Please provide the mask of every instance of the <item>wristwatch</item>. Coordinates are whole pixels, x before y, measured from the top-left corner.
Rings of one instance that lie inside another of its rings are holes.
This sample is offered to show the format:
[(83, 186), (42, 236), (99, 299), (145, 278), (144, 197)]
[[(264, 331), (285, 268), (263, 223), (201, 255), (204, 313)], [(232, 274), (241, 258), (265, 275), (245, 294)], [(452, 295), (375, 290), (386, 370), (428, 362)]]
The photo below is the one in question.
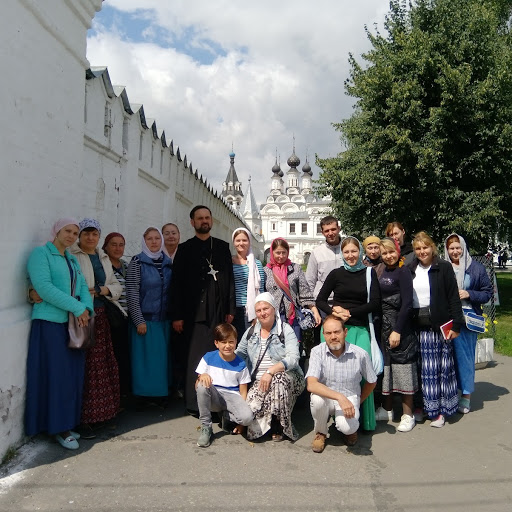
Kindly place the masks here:
[(272, 378), (274, 375), (268, 368), (265, 373), (271, 375)]

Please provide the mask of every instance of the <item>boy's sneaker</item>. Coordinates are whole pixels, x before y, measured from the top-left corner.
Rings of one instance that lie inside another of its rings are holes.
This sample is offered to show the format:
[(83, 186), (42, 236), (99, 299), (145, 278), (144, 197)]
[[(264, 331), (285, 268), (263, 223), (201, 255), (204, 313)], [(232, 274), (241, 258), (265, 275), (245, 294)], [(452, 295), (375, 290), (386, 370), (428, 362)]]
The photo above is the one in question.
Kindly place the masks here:
[(414, 428), (415, 424), (415, 420), (413, 416), (410, 416), (406, 414), (402, 414), (401, 420), (399, 426), (398, 424), (397, 431), (404, 432), (408, 432), (412, 430)]
[(376, 421), (392, 421), (393, 419), (393, 410), (389, 411), (385, 410), (381, 405), (376, 411), (375, 413), (375, 417)]
[(197, 446), (202, 447), (206, 447), (210, 446), (211, 442), (211, 438), (213, 433), (213, 430), (211, 426), (209, 426), (201, 425), (200, 432), (200, 434), (197, 442)]

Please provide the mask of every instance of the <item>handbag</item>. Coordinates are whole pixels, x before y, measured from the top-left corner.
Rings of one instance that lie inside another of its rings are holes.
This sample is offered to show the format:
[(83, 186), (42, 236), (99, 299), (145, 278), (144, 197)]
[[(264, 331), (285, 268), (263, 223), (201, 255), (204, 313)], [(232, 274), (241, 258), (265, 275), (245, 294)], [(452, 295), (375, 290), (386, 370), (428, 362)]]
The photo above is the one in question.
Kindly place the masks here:
[(413, 318), (415, 327), (420, 330), (424, 329), (428, 329), (432, 327), (430, 311), (430, 306), (425, 306), (427, 307), (415, 308), (413, 311)]
[(281, 289), (288, 300), (293, 304), (295, 308), (295, 312), (298, 323), (301, 330), (306, 330), (314, 328), (316, 325), (316, 321), (313, 313), (310, 309), (305, 307), (301, 307), (295, 304), (292, 298), (286, 291), (287, 290)]
[[(68, 315), (68, 330), (69, 336), (68, 349), (85, 350), (92, 347), (95, 343), (94, 334), (94, 318), (90, 318), (86, 326), (79, 325), (78, 318), (73, 313), (69, 312)], [(79, 301), (80, 297), (75, 295), (76, 289), (76, 275), (72, 268), (68, 259), (66, 257), (71, 276), (71, 295)]]
[[(384, 367), (384, 361), (383, 356), (376, 338), (374, 326), (372, 312), (368, 313), (369, 326), (371, 342), (371, 358), (373, 367), (376, 375), (380, 375), (383, 371)], [(369, 303), (370, 299), (371, 275), (372, 267), (367, 267), (366, 272), (367, 300)]]
[(463, 307), (463, 312), (466, 326), (469, 330), (480, 333), (485, 333), (485, 317), (482, 316), (475, 313), (470, 309), (464, 309)]

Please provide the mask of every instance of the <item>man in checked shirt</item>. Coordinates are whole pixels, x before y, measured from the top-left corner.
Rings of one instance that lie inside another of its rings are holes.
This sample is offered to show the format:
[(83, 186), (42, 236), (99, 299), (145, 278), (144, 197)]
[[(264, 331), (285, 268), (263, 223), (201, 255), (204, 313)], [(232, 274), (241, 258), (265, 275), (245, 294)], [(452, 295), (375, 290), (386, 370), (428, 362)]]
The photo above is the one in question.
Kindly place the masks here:
[[(330, 416), (334, 415), (336, 428), (341, 432), (347, 445), (352, 447), (357, 441), (357, 431), (359, 427), (359, 407), (375, 387), (377, 379), (368, 353), (362, 349), (345, 341), (347, 331), (342, 320), (336, 316), (330, 315), (325, 318), (323, 325), (323, 332), (326, 342), (314, 347), (311, 352), (308, 371), (306, 377), (308, 390), (311, 394), (310, 410), (314, 421), (315, 437), (312, 443), (313, 452), (320, 453), (324, 450), (327, 435)], [(364, 383), (361, 388), (361, 383), (364, 378)]]

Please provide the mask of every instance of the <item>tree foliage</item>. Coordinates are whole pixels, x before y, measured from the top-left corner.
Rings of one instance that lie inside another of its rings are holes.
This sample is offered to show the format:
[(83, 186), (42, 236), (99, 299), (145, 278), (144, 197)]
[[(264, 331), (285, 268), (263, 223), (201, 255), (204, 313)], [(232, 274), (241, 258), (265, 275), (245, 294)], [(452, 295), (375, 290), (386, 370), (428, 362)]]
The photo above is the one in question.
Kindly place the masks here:
[(417, 0), (408, 6), (404, 1), (392, 1), (384, 24), (385, 34), (365, 28), (372, 48), (362, 56), (362, 65), (350, 54), (351, 73), (345, 84), (346, 93), (357, 99), (353, 115), (348, 119), (333, 125), (340, 133), (343, 150), (336, 158), (316, 159), (322, 170), (319, 181), (319, 191), (332, 197), (332, 204), (345, 232), (365, 234), (382, 232), (387, 222), (399, 219), (410, 233), (425, 228), (438, 242), (453, 230), (464, 236), (475, 249), (482, 250), (496, 234), (507, 231), (512, 220), (512, 42), (509, 23), (512, 0)]

